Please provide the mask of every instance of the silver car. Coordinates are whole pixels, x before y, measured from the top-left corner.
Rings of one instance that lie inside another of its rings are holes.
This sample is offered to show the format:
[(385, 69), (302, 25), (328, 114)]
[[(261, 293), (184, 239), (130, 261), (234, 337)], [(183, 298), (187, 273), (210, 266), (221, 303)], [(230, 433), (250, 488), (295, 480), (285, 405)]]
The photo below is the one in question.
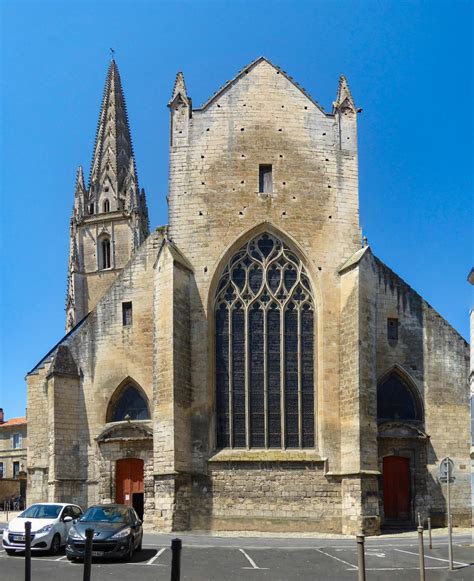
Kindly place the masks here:
[(25, 551), (25, 522), (31, 521), (31, 551), (48, 551), (52, 554), (57, 554), (62, 546), (65, 545), (73, 521), (82, 516), (83, 512), (79, 506), (67, 503), (39, 503), (32, 505), (11, 521), (3, 532), (3, 540), (2, 544), (7, 554), (11, 555), (18, 551)]

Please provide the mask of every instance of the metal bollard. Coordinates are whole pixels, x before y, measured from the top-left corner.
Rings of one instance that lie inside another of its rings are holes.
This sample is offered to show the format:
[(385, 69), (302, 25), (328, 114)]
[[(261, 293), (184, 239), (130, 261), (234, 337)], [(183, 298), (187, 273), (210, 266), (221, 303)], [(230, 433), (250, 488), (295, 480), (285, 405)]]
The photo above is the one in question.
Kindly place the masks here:
[(425, 562), (424, 555), (423, 532), (423, 528), (422, 526), (418, 526), (417, 530), (418, 530), (419, 552), (419, 557), (420, 577), (420, 581), (425, 581)]
[(94, 531), (90, 528), (85, 530), (86, 540), (85, 547), (84, 562), (83, 581), (91, 581), (91, 574), (92, 552), (93, 537)]
[(364, 548), (365, 539), (364, 535), (356, 535), (357, 547), (358, 573), (358, 581), (366, 581), (365, 558), (365, 546)]
[(25, 525), (25, 581), (31, 581), (31, 522), (26, 520)]
[(180, 581), (180, 564), (182, 543), (180, 539), (176, 538), (171, 541), (172, 560), (171, 567), (171, 581)]
[(429, 541), (429, 548), (431, 551), (432, 547), (432, 542), (431, 525), (431, 519), (432, 518), (428, 517), (428, 523)]

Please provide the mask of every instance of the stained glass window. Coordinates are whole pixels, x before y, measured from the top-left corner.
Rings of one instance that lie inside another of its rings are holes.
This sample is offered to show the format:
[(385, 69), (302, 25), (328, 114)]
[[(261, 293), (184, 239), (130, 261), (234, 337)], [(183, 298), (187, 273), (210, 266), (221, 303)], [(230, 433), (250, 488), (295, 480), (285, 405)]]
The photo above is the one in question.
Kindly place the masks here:
[(112, 410), (110, 421), (122, 421), (127, 419), (134, 420), (143, 420), (150, 419), (150, 415), (147, 403), (143, 394), (133, 385), (129, 383), (112, 406)]
[(273, 235), (265, 233), (250, 240), (231, 258), (222, 275), (216, 294), (215, 310), (217, 447), (280, 448), (314, 447), (315, 420), (314, 409), (314, 305), (308, 276), (300, 259), (280, 240)]
[(378, 419), (383, 421), (390, 420), (422, 420), (422, 415), (418, 398), (409, 386), (402, 379), (398, 373), (392, 373), (378, 386), (377, 397), (377, 413)]

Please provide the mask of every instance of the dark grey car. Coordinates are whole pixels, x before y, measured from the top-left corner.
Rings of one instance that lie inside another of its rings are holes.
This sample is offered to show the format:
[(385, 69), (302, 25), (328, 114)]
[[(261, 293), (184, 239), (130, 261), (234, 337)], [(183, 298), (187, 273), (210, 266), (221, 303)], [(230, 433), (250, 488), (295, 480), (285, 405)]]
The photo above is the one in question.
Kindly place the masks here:
[(85, 512), (81, 518), (77, 520), (69, 531), (66, 546), (66, 555), (69, 560), (83, 559), (85, 554), (86, 529), (94, 529), (93, 537), (92, 556), (103, 558), (116, 558), (131, 559), (135, 551), (140, 551), (142, 547), (143, 531), (142, 524), (134, 509), (126, 505), (114, 504), (90, 506)]

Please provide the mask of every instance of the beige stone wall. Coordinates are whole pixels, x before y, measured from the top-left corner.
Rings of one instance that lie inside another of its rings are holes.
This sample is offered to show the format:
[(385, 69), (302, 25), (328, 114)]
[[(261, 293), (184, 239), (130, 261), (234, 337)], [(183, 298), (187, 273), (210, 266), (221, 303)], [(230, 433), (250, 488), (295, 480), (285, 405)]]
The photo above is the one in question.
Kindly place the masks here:
[[(196, 286), (191, 298), (192, 360), (192, 383), (195, 409), (207, 414), (209, 420), (200, 424), (194, 439), (211, 453), (215, 445), (212, 418), (213, 383), (209, 368), (209, 344), (201, 339), (208, 336), (208, 325), (212, 328), (212, 313), (207, 311), (212, 301), (213, 285), (222, 269), (225, 257), (254, 232), (272, 227), (284, 236), (290, 245), (300, 251), (312, 278), (317, 301), (318, 389), (318, 430), (320, 451), (335, 451), (338, 438), (337, 413), (331, 394), (338, 390), (338, 287), (337, 267), (359, 247), (357, 168), (355, 119), (342, 121), (349, 127), (350, 139), (340, 146), (338, 118), (325, 114), (279, 71), (263, 60), (236, 83), (202, 110), (194, 110), (183, 137), (173, 140), (170, 157), (170, 236), (193, 266)], [(273, 194), (258, 194), (259, 163), (273, 165)], [(192, 450), (196, 470), (203, 470), (205, 457), (201, 450)]]
[[(422, 397), (424, 408), (424, 428), (429, 437), (425, 450), (419, 450), (408, 442), (386, 443), (380, 451), (380, 469), (383, 455), (406, 450), (402, 455), (412, 455), (413, 478), (418, 482), (415, 492), (414, 511), (432, 515), (434, 522), (443, 523), (446, 506), (446, 486), (438, 483), (439, 464), (443, 457), (450, 456), (454, 461), (457, 481), (452, 490), (452, 510), (456, 524), (470, 524), (471, 501), (469, 451), (470, 447), (470, 425), (468, 376), (469, 362), (469, 348), (466, 342), (438, 313), (399, 277), (376, 258), (371, 266), (374, 277), (373, 285), (377, 290), (377, 309), (378, 313), (376, 370), (378, 379), (395, 365), (399, 365), (414, 383)], [(399, 320), (398, 341), (390, 343), (387, 338), (387, 320), (390, 316)]]
[(341, 489), (338, 480), (324, 476), (324, 463), (304, 462), (231, 463), (213, 462), (210, 467), (209, 481), (195, 482), (193, 489), (194, 508), (190, 524), (192, 529), (268, 531), (329, 532), (340, 532), (341, 522)]
[[(130, 259), (134, 246), (133, 232), (130, 220), (124, 213), (119, 211), (108, 214), (99, 214), (84, 218), (84, 223), (78, 227), (77, 238), (79, 269), (75, 275), (75, 288), (77, 313), (76, 322), (93, 309), (104, 294)], [(100, 269), (100, 240), (105, 235), (109, 236), (111, 245), (111, 269)]]

